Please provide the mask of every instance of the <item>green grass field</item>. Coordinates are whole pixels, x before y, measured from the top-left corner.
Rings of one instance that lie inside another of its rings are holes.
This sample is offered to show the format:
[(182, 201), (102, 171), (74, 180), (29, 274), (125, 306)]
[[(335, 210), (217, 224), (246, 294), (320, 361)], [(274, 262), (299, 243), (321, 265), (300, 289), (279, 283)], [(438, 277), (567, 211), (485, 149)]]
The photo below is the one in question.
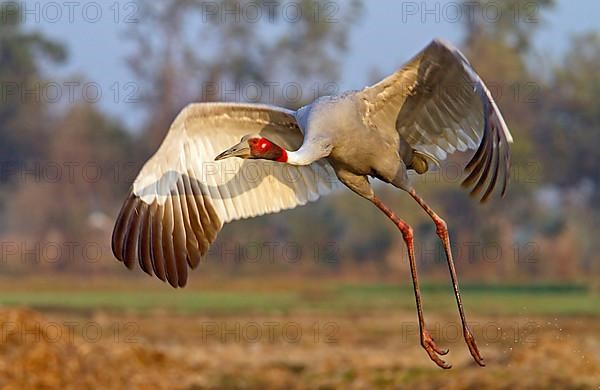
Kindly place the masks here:
[[(193, 280), (187, 288), (176, 290), (152, 280), (133, 277), (129, 279), (62, 278), (31, 280), (6, 279), (0, 283), (0, 311), (4, 342), (0, 352), (0, 378), (12, 388), (62, 388), (76, 376), (88, 388), (226, 388), (358, 388), (447, 388), (595, 388), (600, 381), (599, 331), (600, 327), (600, 298), (597, 291), (584, 285), (563, 284), (513, 285), (463, 284), (462, 293), (469, 320), (487, 365), (485, 369), (474, 365), (458, 328), (458, 316), (451, 287), (447, 284), (425, 284), (422, 289), (428, 329), (443, 348), (451, 349), (445, 358), (454, 365), (452, 370), (444, 371), (433, 364), (420, 346), (412, 288), (407, 284), (342, 282), (338, 280), (278, 279)], [(302, 338), (291, 340), (284, 329), (296, 330)], [(26, 374), (14, 375), (19, 366)]]
[[(110, 287), (87, 289), (80, 286), (72, 289), (40, 287), (30, 290), (5, 290), (0, 293), (0, 305), (25, 306), (42, 310), (56, 310), (83, 311), (100, 309), (116, 311), (137, 311), (164, 310), (185, 313), (226, 314), (261, 313), (283, 313), (293, 311), (340, 312), (360, 312), (390, 309), (401, 310), (414, 310), (413, 293), (411, 287), (400, 287), (389, 284), (361, 284), (327, 283), (317, 288), (293, 285), (288, 288), (276, 288), (271, 291), (263, 286), (258, 292), (248, 287), (228, 290), (213, 288), (173, 290), (169, 288), (132, 288), (122, 287), (115, 289)], [(600, 296), (584, 285), (537, 285), (533, 286), (511, 285), (486, 285), (465, 284), (462, 288), (462, 296), (467, 309), (486, 315), (503, 314), (507, 315), (578, 316), (600, 316)], [(428, 284), (422, 288), (424, 303), (427, 309), (443, 314), (454, 313), (455, 309), (453, 293), (449, 285)]]

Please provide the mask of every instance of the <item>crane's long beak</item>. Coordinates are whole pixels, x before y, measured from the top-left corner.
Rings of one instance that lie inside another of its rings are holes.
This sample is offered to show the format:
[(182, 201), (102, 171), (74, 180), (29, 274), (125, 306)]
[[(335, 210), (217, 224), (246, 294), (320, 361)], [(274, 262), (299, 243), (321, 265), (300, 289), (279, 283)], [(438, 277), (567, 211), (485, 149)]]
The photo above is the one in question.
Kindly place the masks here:
[(226, 158), (235, 157), (245, 158), (250, 156), (250, 150), (249, 146), (241, 144), (238, 144), (227, 150), (223, 152), (214, 158), (215, 161), (221, 160)]

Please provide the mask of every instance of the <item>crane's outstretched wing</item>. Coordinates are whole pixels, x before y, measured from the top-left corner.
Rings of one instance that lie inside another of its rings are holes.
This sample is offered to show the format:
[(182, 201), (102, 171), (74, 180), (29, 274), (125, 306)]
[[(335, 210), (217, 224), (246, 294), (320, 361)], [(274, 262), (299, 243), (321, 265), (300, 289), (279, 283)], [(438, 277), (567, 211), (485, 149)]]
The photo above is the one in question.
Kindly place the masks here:
[(309, 166), (294, 166), (261, 160), (226, 159), (215, 162), (214, 157), (239, 142), (244, 135), (257, 133), (290, 150), (295, 150), (302, 144), (303, 138), (292, 111), (261, 105), (215, 103), (189, 105), (176, 118), (158, 151), (144, 166), (135, 181), (118, 217), (113, 232), (112, 247), (115, 256), (130, 268), (137, 262), (146, 273), (152, 274), (176, 287), (186, 285), (188, 266), (195, 268), (217, 235), (223, 224), (233, 220), (271, 213), (305, 204), (329, 192), (335, 184), (335, 174), (325, 159)]
[(463, 54), (450, 44), (435, 39), (397, 72), (373, 86), (366, 88), (359, 93), (365, 104), (364, 120), (371, 126), (383, 129), (396, 128), (403, 142), (407, 142), (413, 149), (431, 154), (441, 160), (445, 159), (450, 152), (478, 149), (465, 168), (468, 173), (462, 184), (466, 187), (473, 185), (471, 195), (476, 196), (487, 183), (487, 187), (481, 198), (483, 203), (493, 191), (499, 176), (503, 181), (501, 193), (505, 194), (510, 167), (510, 144), (513, 140), (509, 130), (490, 92)]

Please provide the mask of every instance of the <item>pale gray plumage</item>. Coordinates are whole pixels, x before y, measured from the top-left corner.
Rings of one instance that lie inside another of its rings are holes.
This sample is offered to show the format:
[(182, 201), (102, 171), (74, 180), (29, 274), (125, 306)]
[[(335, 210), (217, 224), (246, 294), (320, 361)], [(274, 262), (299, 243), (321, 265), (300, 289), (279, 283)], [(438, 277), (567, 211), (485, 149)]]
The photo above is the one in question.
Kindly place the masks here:
[(500, 174), (503, 180), (502, 195), (506, 189), (510, 163), (509, 146), (513, 139), (490, 92), (464, 56), (456, 48), (440, 40), (435, 40), (393, 75), (359, 93), (366, 107), (365, 120), (369, 127), (390, 131), (391, 125), (397, 129), (401, 138), (416, 150), (430, 153), (442, 161), (451, 152), (480, 148), (466, 168), (471, 173), (463, 183), (467, 186), (476, 183), (471, 195), (476, 195), (489, 177), (489, 186), (481, 198), (484, 202), (491, 193)]
[[(415, 156), (431, 156), (428, 161), (443, 160), (452, 152), (479, 148), (468, 166), (467, 185), (475, 184), (473, 195), (488, 185), (482, 197), (487, 200), (499, 176), (503, 180), (502, 190), (504, 194), (508, 174), (510, 133), (489, 91), (461, 53), (446, 43), (436, 40), (394, 74), (374, 86), (335, 97), (321, 98), (295, 112), (270, 106), (245, 104), (191, 104), (178, 115), (158, 151), (143, 167), (117, 220), (113, 235), (113, 249), (115, 256), (130, 268), (138, 261), (145, 272), (156, 275), (174, 286), (183, 286), (187, 278), (187, 268), (196, 266), (224, 223), (303, 205), (331, 191), (334, 186), (334, 174), (352, 190), (369, 199), (374, 198), (367, 177), (373, 176), (408, 191), (407, 169), (415, 169)], [(258, 133), (289, 151), (288, 165), (271, 161), (230, 159), (214, 163), (215, 156), (238, 142), (244, 135)], [(244, 176), (244, 169), (250, 169), (253, 164), (258, 168), (258, 177), (253, 181)]]
[(302, 205), (327, 193), (336, 185), (335, 174), (325, 159), (306, 166), (291, 166), (270, 161), (231, 159), (215, 162), (213, 157), (237, 142), (247, 133), (258, 133), (289, 149), (297, 149), (302, 143), (302, 134), (297, 125), (292, 111), (261, 105), (213, 103), (209, 104), (191, 104), (178, 115), (158, 151), (144, 166), (134, 183), (130, 196), (125, 203), (117, 220), (113, 234), (113, 253), (130, 268), (138, 261), (144, 271), (167, 281), (175, 287), (183, 286), (187, 279), (187, 265), (195, 268), (225, 222), (272, 213)]

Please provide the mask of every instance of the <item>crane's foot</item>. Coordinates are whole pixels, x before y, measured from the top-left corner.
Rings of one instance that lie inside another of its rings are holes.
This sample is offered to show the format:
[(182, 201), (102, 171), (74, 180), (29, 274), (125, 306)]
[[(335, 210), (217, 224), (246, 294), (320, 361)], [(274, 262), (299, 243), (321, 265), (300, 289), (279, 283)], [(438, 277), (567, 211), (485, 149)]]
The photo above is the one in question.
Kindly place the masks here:
[(440, 358), (439, 355), (445, 355), (450, 351), (447, 349), (441, 349), (435, 342), (427, 330), (423, 328), (421, 336), (421, 346), (425, 349), (431, 360), (435, 362), (438, 366), (444, 369), (448, 369), (452, 367), (451, 365)]
[(473, 358), (478, 365), (484, 367), (485, 363), (479, 351), (474, 338), (471, 331), (468, 326), (465, 326), (463, 330), (465, 341)]

